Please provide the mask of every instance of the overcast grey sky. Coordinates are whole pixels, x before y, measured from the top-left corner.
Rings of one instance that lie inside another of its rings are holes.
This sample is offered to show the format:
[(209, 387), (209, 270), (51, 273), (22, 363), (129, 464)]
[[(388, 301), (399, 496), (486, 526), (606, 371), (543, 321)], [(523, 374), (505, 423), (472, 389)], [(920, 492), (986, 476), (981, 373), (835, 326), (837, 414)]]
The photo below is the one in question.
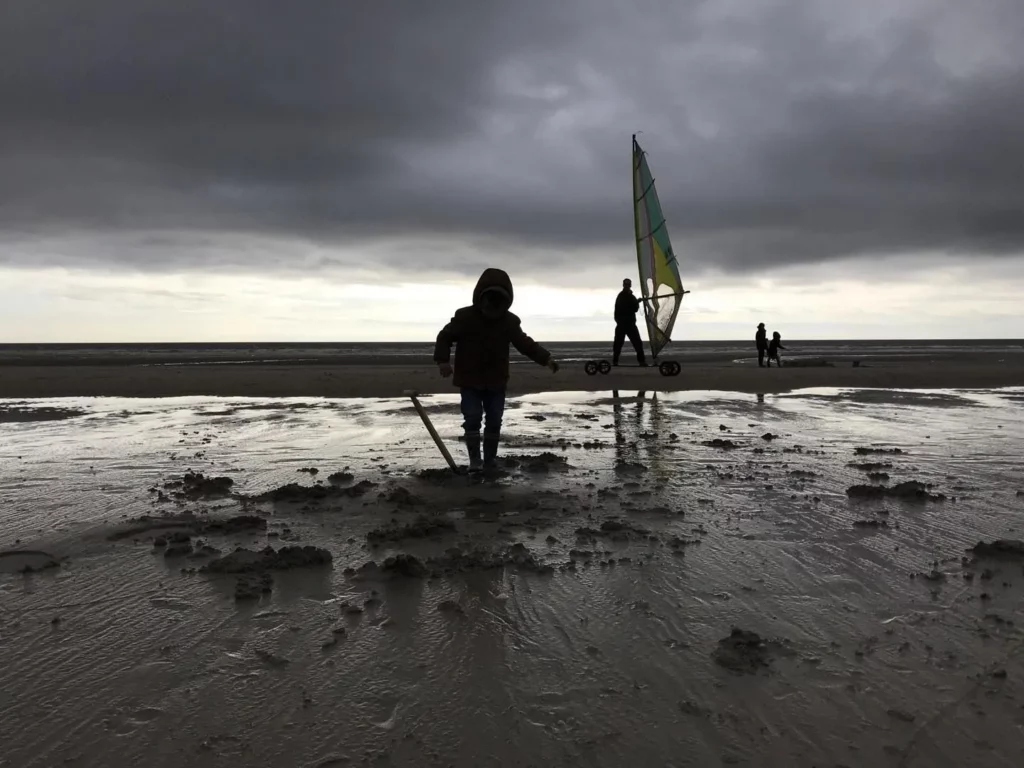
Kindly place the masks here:
[(641, 131), (686, 280), (714, 291), (782, 273), (795, 283), (879, 273), (878, 258), (888, 259), (883, 277), (928, 283), (938, 264), (971, 264), (994, 279), (1021, 281), (1024, 223), (1024, 6), (1020, 0), (744, 0), (507, 0), (380, 0), (363, 4), (344, 0), (5, 0), (0, 6), (0, 263), (8, 289), (49, 267), (105, 275), (241, 273), (254, 278), (322, 268), (324, 279), (372, 282), (390, 271), (427, 280), (471, 279), (482, 266), (498, 262), (523, 280), (554, 289), (573, 274), (573, 289), (592, 289), (631, 266), (630, 133)]

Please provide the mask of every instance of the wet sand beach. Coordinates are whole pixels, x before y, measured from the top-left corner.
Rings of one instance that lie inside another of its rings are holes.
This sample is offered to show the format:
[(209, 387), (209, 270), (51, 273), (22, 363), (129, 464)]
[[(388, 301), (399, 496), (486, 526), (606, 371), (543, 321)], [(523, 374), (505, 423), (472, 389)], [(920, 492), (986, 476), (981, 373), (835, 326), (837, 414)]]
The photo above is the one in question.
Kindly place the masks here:
[[(22, 365), (0, 366), (0, 398), (241, 396), (257, 397), (397, 397), (410, 388), (423, 393), (451, 393), (451, 382), (440, 378), (435, 367), (428, 364), (410, 365), (400, 361), (387, 363), (208, 365)], [(616, 388), (667, 391), (707, 390), (758, 393), (776, 393), (812, 387), (910, 388), (982, 388), (1024, 386), (1024, 356), (1006, 357), (980, 356), (955, 360), (883, 360), (866, 362), (854, 368), (851, 362), (767, 369), (725, 361), (687, 362), (678, 376), (664, 377), (654, 368), (621, 367), (606, 375), (587, 376), (581, 362), (566, 362), (557, 374), (529, 363), (515, 364), (508, 391), (517, 394), (563, 391), (607, 390)]]
[[(407, 400), (309, 398), (51, 399), (0, 402), (0, 698), (4, 766), (638, 766), (1017, 766), (1024, 746), (1024, 543), (1024, 388), (995, 390), (805, 390), (784, 394), (610, 391), (531, 394), (509, 400), (502, 474), (488, 478), (450, 475)], [(423, 398), (436, 426), (461, 460), (456, 397)]]

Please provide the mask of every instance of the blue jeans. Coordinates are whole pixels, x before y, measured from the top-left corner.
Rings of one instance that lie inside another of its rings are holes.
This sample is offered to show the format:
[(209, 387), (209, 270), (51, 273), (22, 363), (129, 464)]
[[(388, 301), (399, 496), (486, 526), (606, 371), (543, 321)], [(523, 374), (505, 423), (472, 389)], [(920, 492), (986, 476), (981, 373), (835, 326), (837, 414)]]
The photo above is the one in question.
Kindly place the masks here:
[(464, 387), (460, 389), (461, 399), (461, 411), (464, 418), (463, 427), (467, 435), (480, 435), (481, 425), (485, 423), (484, 433), (490, 435), (496, 435), (500, 433), (505, 401), (505, 392), (501, 391), (469, 388)]

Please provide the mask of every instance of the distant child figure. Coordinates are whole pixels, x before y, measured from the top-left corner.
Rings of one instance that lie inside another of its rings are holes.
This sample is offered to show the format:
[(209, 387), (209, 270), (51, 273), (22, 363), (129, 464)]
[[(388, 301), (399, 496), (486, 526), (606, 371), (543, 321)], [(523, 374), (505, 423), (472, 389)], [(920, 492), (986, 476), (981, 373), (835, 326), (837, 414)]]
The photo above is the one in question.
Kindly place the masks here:
[[(473, 305), (458, 309), (450, 321), (438, 334), (433, 358), (442, 377), (453, 376), (453, 384), (460, 388), (463, 423), (471, 471), (495, 467), (509, 373), (509, 344), (535, 362), (557, 372), (559, 368), (550, 353), (522, 330), (520, 318), (509, 311), (513, 298), (513, 287), (509, 276), (504, 270), (489, 268), (484, 270), (473, 291)], [(454, 372), (450, 362), (453, 343), (455, 348)], [(481, 424), (483, 424), (483, 458), (481, 462)]]
[(771, 368), (771, 363), (773, 359), (777, 364), (777, 367), (781, 367), (781, 361), (779, 357), (778, 350), (782, 349), (786, 349), (781, 342), (781, 334), (777, 332), (773, 332), (773, 336), (768, 346), (767, 367)]
[(768, 346), (765, 327), (764, 323), (762, 321), (757, 327), (755, 338), (756, 346), (758, 354), (758, 363), (759, 367), (764, 367), (764, 359)]

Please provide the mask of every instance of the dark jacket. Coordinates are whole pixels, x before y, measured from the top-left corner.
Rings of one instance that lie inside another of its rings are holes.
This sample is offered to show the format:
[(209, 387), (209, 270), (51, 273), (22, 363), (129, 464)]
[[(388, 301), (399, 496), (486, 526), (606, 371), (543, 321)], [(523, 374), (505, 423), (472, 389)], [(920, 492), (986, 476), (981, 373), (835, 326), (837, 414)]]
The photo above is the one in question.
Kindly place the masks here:
[(772, 356), (776, 355), (778, 350), (781, 349), (785, 350), (786, 349), (782, 344), (780, 339), (773, 338), (769, 344), (768, 349), (769, 355)]
[(636, 325), (636, 314), (640, 307), (640, 302), (629, 290), (623, 289), (618, 295), (615, 303), (614, 318), (617, 325), (629, 326)]
[(768, 345), (767, 341), (766, 330), (763, 328), (758, 328), (755, 338), (756, 344), (756, 348), (759, 350), (766, 349)]
[(455, 347), (453, 385), (463, 387), (504, 391), (509, 378), (509, 345), (514, 346), (518, 351), (538, 364), (547, 365), (552, 355), (522, 330), (520, 318), (509, 311), (494, 319), (486, 317), (479, 308), (481, 295), (489, 288), (500, 288), (508, 295), (509, 305), (513, 298), (512, 283), (507, 273), (500, 269), (488, 268), (482, 274), (473, 292), (473, 305), (458, 309), (450, 321), (438, 334), (433, 359), (436, 364), (450, 362), (452, 343)]

